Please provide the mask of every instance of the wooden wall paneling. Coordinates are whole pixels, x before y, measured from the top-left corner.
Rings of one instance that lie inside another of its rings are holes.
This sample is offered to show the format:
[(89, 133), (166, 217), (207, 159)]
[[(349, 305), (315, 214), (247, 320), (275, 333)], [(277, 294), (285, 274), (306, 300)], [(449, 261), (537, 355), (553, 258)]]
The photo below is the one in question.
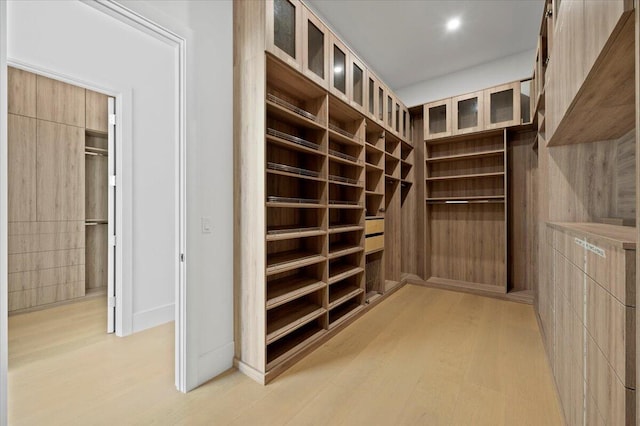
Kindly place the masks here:
[(402, 251), (401, 246), (401, 222), (400, 189), (399, 181), (385, 178), (385, 231), (384, 235), (385, 239), (384, 245), (385, 249), (385, 278), (387, 290), (401, 281), (401, 267), (402, 263), (401, 258)]
[(85, 124), (85, 89), (42, 76), (37, 76), (37, 118), (43, 120), (84, 128)]
[(85, 119), (86, 123), (84, 127), (88, 130), (104, 133), (108, 133), (108, 96), (100, 93), (89, 90), (86, 90), (86, 96)]
[[(255, 244), (255, 236), (264, 234), (267, 214), (260, 214), (264, 211), (265, 189), (265, 144), (255, 142), (264, 140), (265, 124), (265, 103), (256, 101), (265, 99), (266, 89), (265, 33), (256, 30), (266, 26), (266, 9), (249, 2), (234, 2), (234, 91), (235, 95), (234, 112), (234, 210), (239, 212), (234, 223), (234, 269), (235, 357), (240, 369), (255, 380), (264, 383), (264, 375), (266, 368), (266, 356), (264, 347), (265, 325), (265, 315), (255, 314), (264, 311), (266, 296), (264, 286), (254, 285), (265, 280), (266, 248), (264, 244)], [(254, 81), (252, 85), (246, 85), (245, 81)]]
[(37, 131), (37, 160), (36, 164), (37, 176), (37, 221), (74, 220), (84, 220), (85, 169), (84, 152), (84, 130), (76, 127), (38, 120)]
[(108, 261), (108, 224), (99, 224), (97, 225), (88, 225), (86, 228), (86, 286), (86, 290), (97, 289), (101, 289), (106, 290), (108, 281), (108, 271), (107, 267)]
[(100, 155), (85, 155), (86, 159), (85, 168), (85, 216), (87, 220), (107, 221), (108, 217), (108, 157)]
[(40, 288), (59, 285), (70, 282), (85, 282), (85, 265), (72, 265), (40, 270), (25, 271), (8, 274), (8, 281), (9, 285), (8, 289), (9, 293), (28, 290), (35, 290)]
[(44, 269), (57, 268), (65, 266), (81, 265), (84, 264), (84, 247), (64, 250), (43, 251), (39, 252), (21, 253), (8, 255), (8, 270), (9, 274), (17, 272), (34, 271)]
[(11, 67), (8, 67), (8, 82), (7, 86), (8, 92), (7, 96), (8, 100), (8, 113), (18, 115), (35, 118), (36, 116), (36, 75), (30, 72)]
[(16, 115), (8, 114), (8, 218), (8, 222), (27, 222), (36, 220), (36, 119)]
[(76, 282), (66, 282), (59, 285), (43, 287), (36, 289), (12, 292), (8, 294), (9, 304), (9, 312), (13, 312), (34, 307), (46, 305), (81, 297), (85, 295), (84, 281), (78, 281)]
[(428, 243), (429, 239), (427, 234), (429, 227), (427, 226), (428, 220), (427, 216), (425, 185), (425, 157), (424, 126), (423, 107), (416, 107), (410, 111), (412, 118), (412, 133), (414, 148), (414, 179), (415, 207), (416, 225), (415, 229), (416, 247), (416, 261), (417, 269), (415, 273), (422, 279), (425, 280), (430, 277), (430, 255)]
[(637, 193), (635, 181), (636, 169), (635, 128), (617, 141), (616, 175), (615, 186), (615, 199), (612, 208), (613, 217), (630, 220), (634, 220), (636, 215), (636, 201)]
[[(636, 196), (640, 188), (640, 11), (637, 6), (634, 13), (635, 27), (635, 112), (635, 165), (636, 171), (634, 180), (635, 184), (636, 197), (635, 201), (636, 235), (637, 241), (640, 241), (640, 197)], [(640, 356), (640, 315), (636, 315), (636, 334), (635, 338), (636, 344), (636, 356)], [(636, 386), (636, 424), (640, 423), (640, 392)], [(636, 289), (638, 286), (638, 282), (640, 275), (637, 271), (640, 271), (640, 251), (636, 247)], [(640, 307), (640, 291), (636, 291), (636, 307)], [(636, 368), (636, 384), (640, 384), (640, 368)]]

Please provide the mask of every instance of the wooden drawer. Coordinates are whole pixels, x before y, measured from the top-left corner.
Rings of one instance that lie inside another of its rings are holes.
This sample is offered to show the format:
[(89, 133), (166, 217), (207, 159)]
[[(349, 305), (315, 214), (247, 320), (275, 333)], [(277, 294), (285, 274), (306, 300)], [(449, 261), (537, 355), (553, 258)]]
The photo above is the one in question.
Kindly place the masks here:
[(384, 248), (384, 235), (380, 235), (376, 236), (370, 237), (365, 238), (365, 252), (367, 253), (378, 250)]
[(635, 341), (634, 336), (635, 308), (624, 305), (598, 284), (590, 278), (586, 276), (587, 304), (587, 317), (585, 322), (588, 331), (623, 384), (628, 387), (635, 387)]
[(623, 304), (629, 306), (635, 306), (635, 250), (626, 250), (600, 243), (587, 239), (586, 259), (585, 266), (585, 272)]
[(554, 282), (558, 293), (562, 294), (567, 300), (571, 308), (576, 314), (581, 321), (583, 321), (584, 287), (584, 282), (585, 276), (584, 272), (557, 251), (554, 251), (554, 259), (553, 270), (555, 271)]
[(365, 226), (365, 234), (367, 235), (383, 233), (384, 231), (384, 218), (378, 218), (374, 219), (366, 219)]
[(579, 268), (584, 269), (584, 258), (585, 254), (584, 243), (584, 239), (579, 238), (565, 232), (555, 229), (554, 228), (552, 246)]
[(594, 402), (605, 421), (609, 425), (635, 425), (635, 391), (627, 388), (620, 381), (593, 339), (587, 333), (586, 376), (587, 388), (593, 395)]

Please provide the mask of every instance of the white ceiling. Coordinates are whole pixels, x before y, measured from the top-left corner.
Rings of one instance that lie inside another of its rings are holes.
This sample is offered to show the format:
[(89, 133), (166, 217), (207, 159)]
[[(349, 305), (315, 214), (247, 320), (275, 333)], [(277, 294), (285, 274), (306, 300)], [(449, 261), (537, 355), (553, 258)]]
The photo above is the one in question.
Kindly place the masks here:
[[(385, 82), (395, 90), (426, 80), (535, 48), (542, 15), (544, 0), (322, 0), (305, 0), (309, 4)], [(460, 29), (449, 34), (445, 28), (447, 19), (458, 16), (462, 22)]]

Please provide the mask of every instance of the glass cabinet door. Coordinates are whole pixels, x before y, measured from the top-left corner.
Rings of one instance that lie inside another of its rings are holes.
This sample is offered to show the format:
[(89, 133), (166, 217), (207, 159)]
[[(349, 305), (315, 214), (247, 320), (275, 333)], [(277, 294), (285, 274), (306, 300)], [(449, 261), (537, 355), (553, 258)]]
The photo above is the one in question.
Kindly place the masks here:
[(303, 8), (303, 41), (303, 73), (308, 77), (324, 88), (328, 88), (329, 76), (329, 31), (323, 23), (310, 11), (306, 8)]
[(365, 114), (366, 101), (368, 92), (367, 78), (367, 70), (363, 63), (356, 58), (352, 53), (350, 53), (351, 59), (350, 63), (351, 65), (350, 69), (351, 75), (351, 94), (350, 98), (352, 106)]
[(517, 125), (521, 123), (520, 86), (520, 81), (491, 88), (484, 91), (485, 112), (485, 127), (487, 130)]
[(380, 122), (384, 124), (385, 116), (385, 89), (379, 84), (378, 83), (377, 105), (377, 117)]
[(297, 70), (301, 70), (302, 42), (302, 11), (303, 7), (299, 0), (268, 0), (266, 3), (266, 20), (267, 42), (267, 50)]
[(394, 112), (395, 110), (394, 123), (394, 129), (397, 134), (400, 134), (400, 130), (402, 126), (401, 117), (401, 110), (400, 106), (396, 101)]
[(451, 136), (451, 98), (450, 98), (439, 101), (430, 103), (424, 105), (424, 139), (430, 139)]
[(456, 135), (480, 131), (484, 129), (484, 116), (483, 111), (484, 107), (483, 96), (483, 92), (476, 92), (459, 96), (452, 99), (452, 134)]
[(350, 90), (350, 85), (351, 79), (347, 68), (350, 58), (349, 52), (345, 45), (339, 41), (334, 35), (331, 36), (330, 59), (330, 89), (332, 93), (346, 102), (349, 102)]
[(375, 82), (372, 77), (368, 77), (368, 106), (367, 111), (369, 115), (370, 116), (375, 118), (375, 112), (376, 114), (375, 106), (376, 86)]
[(393, 130), (394, 126), (394, 119), (393, 121), (394, 115), (394, 101), (392, 97), (388, 94), (387, 93), (386, 110), (387, 115), (386, 120), (386, 124), (389, 129)]

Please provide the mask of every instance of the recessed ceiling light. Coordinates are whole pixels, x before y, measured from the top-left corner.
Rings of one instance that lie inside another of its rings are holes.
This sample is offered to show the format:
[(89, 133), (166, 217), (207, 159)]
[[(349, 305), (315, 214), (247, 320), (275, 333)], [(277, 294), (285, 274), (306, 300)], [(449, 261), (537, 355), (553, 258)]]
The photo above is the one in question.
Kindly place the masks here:
[(461, 23), (460, 19), (456, 17), (454, 18), (452, 18), (447, 22), (446, 27), (448, 31), (454, 31), (458, 29), (460, 27)]

